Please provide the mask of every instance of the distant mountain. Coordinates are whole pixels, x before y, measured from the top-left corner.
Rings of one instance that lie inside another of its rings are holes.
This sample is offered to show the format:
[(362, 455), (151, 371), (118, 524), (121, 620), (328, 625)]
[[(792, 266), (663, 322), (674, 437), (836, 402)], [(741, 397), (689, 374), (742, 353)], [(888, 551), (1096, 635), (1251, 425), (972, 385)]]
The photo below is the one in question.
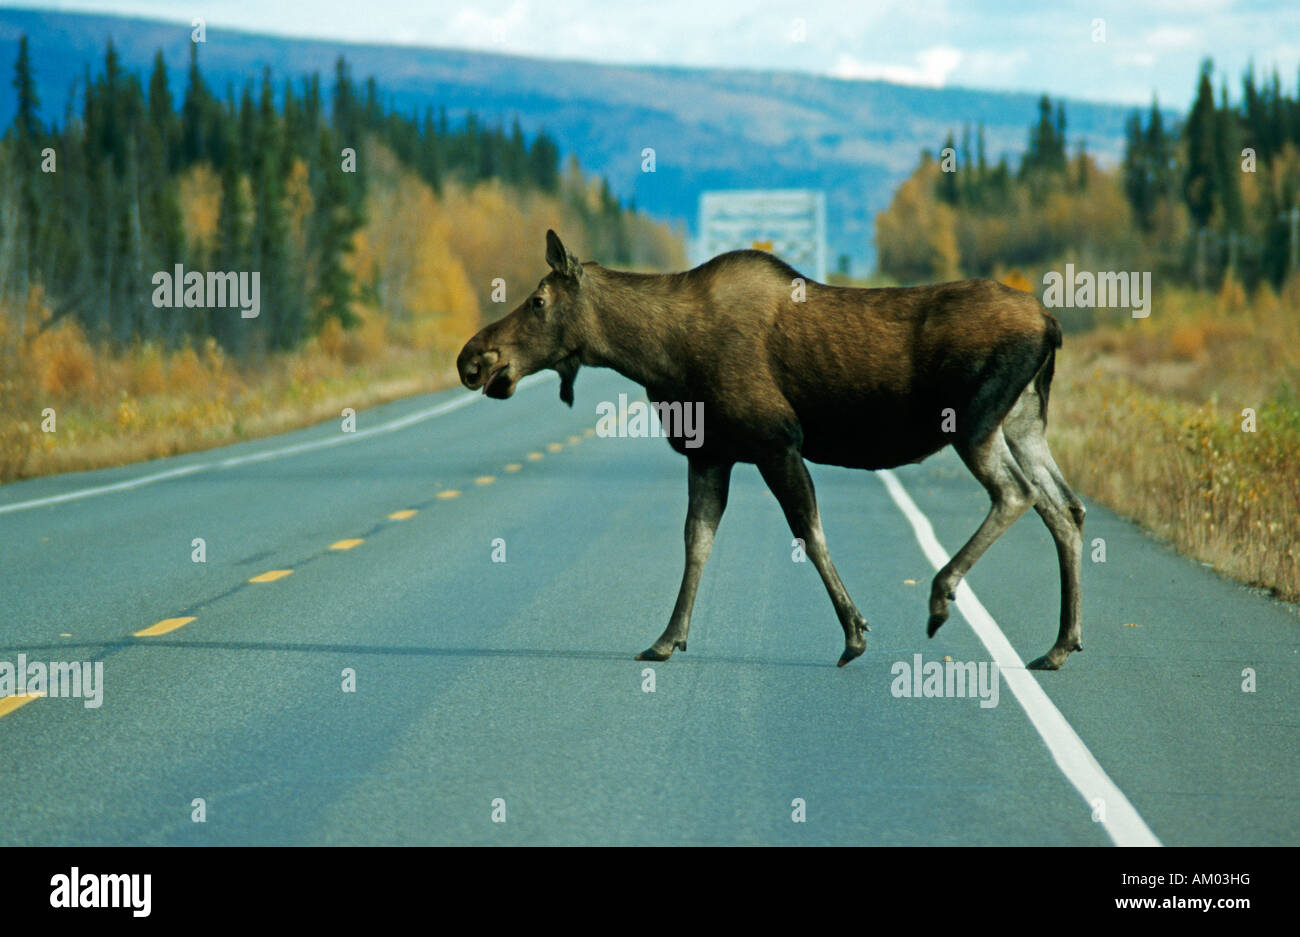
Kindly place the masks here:
[[(607, 176), (615, 193), (654, 215), (695, 227), (699, 193), (710, 188), (818, 188), (826, 190), (830, 258), (847, 253), (860, 273), (873, 264), (872, 221), (925, 148), (938, 150), (950, 129), (960, 138), (962, 124), (985, 124), (990, 163), (1003, 152), (1019, 155), (1037, 111), (1035, 95), (956, 89), (926, 89), (873, 81), (849, 81), (788, 72), (601, 65), (447, 49), (306, 40), (228, 31), (209, 25), (199, 56), (206, 79), (217, 94), (259, 77), (266, 66), (280, 79), (319, 71), (327, 89), (336, 56), (345, 55), (358, 82), (373, 74), (384, 97), (403, 110), (445, 106), (453, 120), (471, 108), (490, 123), (518, 118), (527, 133), (543, 127), (588, 170)], [(183, 93), (190, 42), (189, 25), (101, 15), (0, 9), (0, 119), (7, 127), (15, 107), (8, 81), (20, 34), (28, 34), (45, 117), (61, 122), (86, 69), (101, 70), (105, 41), (112, 37), (124, 66), (145, 80), (155, 52), (161, 48), (169, 67), (174, 96)], [(1112, 162), (1121, 154), (1126, 106), (1067, 100), (1068, 135), (1072, 146), (1082, 137), (1090, 151)], [(656, 172), (642, 172), (642, 150), (655, 149)]]

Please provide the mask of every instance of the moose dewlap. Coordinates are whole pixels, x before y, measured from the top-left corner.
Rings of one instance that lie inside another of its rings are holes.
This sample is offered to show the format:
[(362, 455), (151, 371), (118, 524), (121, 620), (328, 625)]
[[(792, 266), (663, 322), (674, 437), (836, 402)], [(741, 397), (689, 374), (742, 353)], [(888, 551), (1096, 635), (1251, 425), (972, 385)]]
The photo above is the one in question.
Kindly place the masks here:
[(830, 558), (805, 460), (869, 470), (919, 462), (950, 444), (991, 496), (992, 508), (976, 532), (932, 581), (927, 630), (931, 637), (947, 618), (956, 586), (990, 545), (1031, 506), (1038, 512), (1056, 542), (1061, 578), (1061, 615), (1057, 642), (1030, 667), (1058, 669), (1072, 651), (1081, 650), (1080, 579), (1084, 509), (1054, 462), (1044, 434), (1056, 350), (1061, 346), (1061, 328), (1032, 295), (984, 279), (906, 288), (866, 289), (835, 287), (811, 281), (772, 255), (754, 250), (725, 253), (687, 272), (657, 275), (622, 272), (579, 260), (548, 230), (545, 255), (550, 271), (521, 305), (471, 338), (457, 357), (464, 386), (501, 400), (510, 397), (523, 377), (546, 368), (559, 372), (561, 399), (572, 406), (576, 374), (582, 365), (612, 368), (645, 388), (650, 401), (696, 406), (707, 416), (707, 433), (666, 435), (671, 447), (688, 458), (688, 510), (685, 533), (686, 561), (681, 587), (666, 630), (638, 659), (665, 660), (686, 645), (697, 586), (727, 500), (732, 467), (738, 462), (755, 463), (825, 584), (845, 637), (841, 666), (863, 653), (868, 624), (851, 600)]

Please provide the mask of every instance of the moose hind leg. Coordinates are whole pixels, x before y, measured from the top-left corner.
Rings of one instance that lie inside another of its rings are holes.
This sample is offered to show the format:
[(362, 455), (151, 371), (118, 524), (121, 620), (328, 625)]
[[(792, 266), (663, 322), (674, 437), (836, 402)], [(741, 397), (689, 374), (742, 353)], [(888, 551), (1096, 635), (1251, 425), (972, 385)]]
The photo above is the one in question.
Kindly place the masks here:
[(676, 604), (665, 632), (651, 647), (637, 655), (636, 660), (665, 661), (678, 649), (685, 651), (696, 593), (703, 569), (712, 549), (715, 533), (727, 503), (732, 465), (728, 463), (710, 463), (691, 459), (688, 470), (688, 513), (684, 531), (685, 547), (685, 568)]
[(1071, 652), (1083, 650), (1081, 631), (1081, 578), (1082, 532), (1085, 510), (1081, 502), (1068, 487), (1050, 452), (1040, 420), (1029, 424), (1022, 424), (1007, 436), (1013, 454), (1038, 491), (1036, 509), (1055, 541), (1061, 580), (1060, 626), (1056, 643), (1047, 653), (1028, 664), (1031, 669), (1058, 670)]
[(989, 493), (992, 503), (988, 514), (975, 533), (936, 575), (933, 581), (929, 606), (930, 615), (927, 625), (927, 633), (931, 638), (949, 617), (949, 601), (954, 599), (957, 585), (975, 563), (1002, 534), (1034, 504), (1035, 490), (1009, 449), (1002, 428), (998, 427), (981, 442), (975, 445), (957, 444), (957, 451), (967, 466)]
[(818, 512), (814, 487), (801, 454), (792, 448), (771, 459), (758, 463), (760, 473), (780, 504), (794, 535), (803, 540), (806, 552), (820, 575), (834, 606), (845, 636), (845, 647), (837, 665), (842, 667), (863, 653), (866, 645), (865, 632), (870, 630), (865, 619), (857, 609), (843, 584), (830, 558)]

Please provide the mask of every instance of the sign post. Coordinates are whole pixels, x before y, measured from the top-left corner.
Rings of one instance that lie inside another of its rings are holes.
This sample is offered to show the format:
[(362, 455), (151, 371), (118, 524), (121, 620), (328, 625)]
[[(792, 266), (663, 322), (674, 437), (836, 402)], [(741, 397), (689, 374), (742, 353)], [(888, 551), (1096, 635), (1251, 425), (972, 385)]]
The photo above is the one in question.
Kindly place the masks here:
[(821, 282), (826, 278), (826, 224), (825, 194), (819, 190), (722, 190), (701, 193), (699, 205), (699, 236), (696, 244), (697, 262), (702, 262), (726, 251), (745, 249), (765, 250), (779, 257), (804, 275)]

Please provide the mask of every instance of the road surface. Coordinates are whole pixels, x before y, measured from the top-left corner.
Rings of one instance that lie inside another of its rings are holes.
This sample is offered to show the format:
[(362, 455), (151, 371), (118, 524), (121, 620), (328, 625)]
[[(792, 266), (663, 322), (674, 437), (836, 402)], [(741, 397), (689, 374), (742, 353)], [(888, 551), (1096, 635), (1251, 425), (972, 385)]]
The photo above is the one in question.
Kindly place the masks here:
[[(1056, 636), (1058, 585), (1052, 540), (1031, 512), (970, 573), (962, 603), (933, 641), (925, 639), (926, 601), (937, 550), (955, 551), (980, 522), (988, 501), (951, 451), (887, 476), (813, 466), (825, 529), (842, 578), (873, 627), (864, 656), (837, 670), (843, 637), (813, 566), (797, 562), (782, 514), (752, 466), (736, 467), (730, 504), (699, 594), (688, 652), (653, 666), (632, 659), (664, 629), (681, 573), (686, 464), (663, 440), (593, 436), (597, 402), (643, 392), (607, 371), (582, 373), (573, 411), (558, 402), (554, 379), (536, 378), (505, 403), (454, 390), (361, 412), (350, 436), (335, 421), (297, 433), (120, 469), (28, 481), (0, 488), (0, 661), (103, 662), (102, 706), (47, 695), (0, 700), (0, 844), (1299, 844), (1300, 622), (1291, 608), (1227, 581), (1090, 503), (1084, 574), (1084, 651), (1055, 674), (1015, 666), (1046, 651)], [(921, 661), (1000, 662), (999, 698), (899, 697), (897, 673)], [(1105, 540), (1106, 562), (1091, 562), (1094, 538)], [(194, 563), (195, 537), (204, 539), (207, 562)]]

